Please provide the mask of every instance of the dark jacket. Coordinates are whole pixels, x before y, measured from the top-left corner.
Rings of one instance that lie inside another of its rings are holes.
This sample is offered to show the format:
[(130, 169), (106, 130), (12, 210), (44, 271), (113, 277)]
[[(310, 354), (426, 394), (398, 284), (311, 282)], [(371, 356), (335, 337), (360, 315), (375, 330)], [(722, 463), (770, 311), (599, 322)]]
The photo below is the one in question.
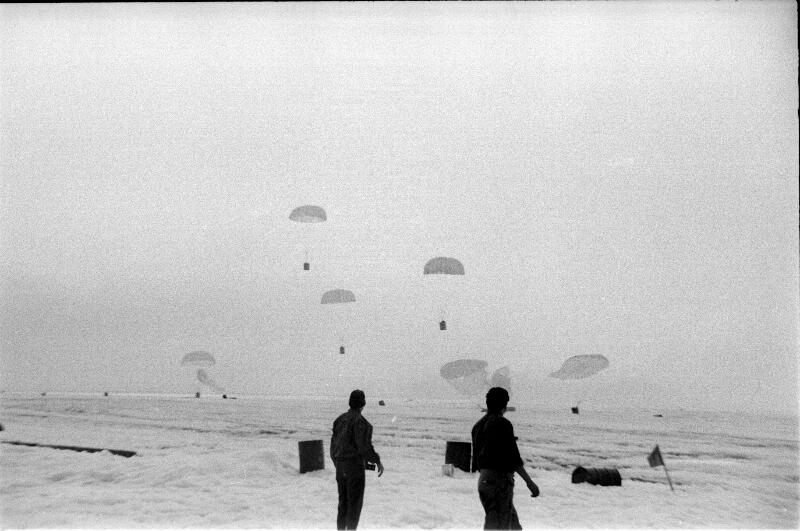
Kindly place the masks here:
[(472, 469), (487, 469), (507, 473), (513, 473), (523, 462), (519, 453), (511, 422), (499, 414), (489, 412), (475, 424), (472, 430), (473, 456)]
[(330, 455), (334, 462), (338, 460), (359, 460), (363, 462), (380, 463), (380, 458), (373, 448), (371, 439), (373, 430), (372, 425), (363, 417), (358, 409), (351, 409), (334, 420), (330, 451)]

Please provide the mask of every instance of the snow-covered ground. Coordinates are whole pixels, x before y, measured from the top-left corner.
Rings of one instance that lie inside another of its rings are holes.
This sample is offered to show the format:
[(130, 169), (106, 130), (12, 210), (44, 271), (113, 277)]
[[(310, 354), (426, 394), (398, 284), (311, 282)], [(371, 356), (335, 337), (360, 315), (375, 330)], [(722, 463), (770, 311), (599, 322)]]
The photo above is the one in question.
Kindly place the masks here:
[[(136, 450), (134, 457), (2, 444), (0, 448), (0, 523), (3, 528), (180, 528), (334, 528), (337, 497), (333, 466), (326, 454), (325, 470), (299, 474), (298, 441), (322, 439), (327, 454), (333, 418), (346, 409), (346, 397), (340, 400), (250, 397), (224, 400), (216, 397), (58, 395), (26, 396), (5, 393), (2, 397), (0, 440)], [(515, 501), (524, 528), (798, 528), (798, 418), (675, 411), (596, 411), (585, 405), (578, 416), (566, 411), (517, 410), (506, 415), (514, 423), (521, 453), (541, 491), (540, 498), (531, 499), (519, 481)], [(381, 479), (369, 471), (361, 528), (481, 528), (483, 515), (476, 491), (476, 475), (458, 471), (451, 478), (442, 474), (446, 441), (468, 441), (470, 429), (481, 414), (473, 404), (386, 398), (386, 406), (378, 406), (376, 397), (363, 411), (375, 428), (374, 443), (387, 468)], [(576, 466), (619, 469), (622, 487), (604, 487), (570, 483)], [(671, 493), (662, 467), (650, 468), (646, 456), (659, 444), (676, 490)]]

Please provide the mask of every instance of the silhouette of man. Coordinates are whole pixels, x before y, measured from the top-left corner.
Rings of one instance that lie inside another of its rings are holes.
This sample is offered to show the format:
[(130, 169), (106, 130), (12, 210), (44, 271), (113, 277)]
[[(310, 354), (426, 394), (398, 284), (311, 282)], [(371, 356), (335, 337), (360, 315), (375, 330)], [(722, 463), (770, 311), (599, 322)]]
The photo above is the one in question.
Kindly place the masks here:
[(514, 474), (519, 474), (526, 483), (533, 497), (539, 496), (539, 490), (526, 471), (518, 449), (512, 423), (503, 416), (509, 400), (509, 393), (503, 387), (493, 387), (486, 394), (487, 414), (476, 423), (471, 431), (473, 447), (473, 470), (480, 470), (478, 486), (479, 497), (485, 511), (484, 529), (522, 529), (513, 502)]
[(360, 414), (366, 403), (364, 391), (354, 389), (349, 396), (349, 410), (338, 417), (334, 422), (330, 450), (331, 457), (335, 465), (338, 496), (337, 529), (356, 529), (362, 508), (365, 485), (365, 467), (367, 463), (373, 463), (377, 466), (379, 478), (383, 473), (384, 468), (372, 445), (373, 426)]

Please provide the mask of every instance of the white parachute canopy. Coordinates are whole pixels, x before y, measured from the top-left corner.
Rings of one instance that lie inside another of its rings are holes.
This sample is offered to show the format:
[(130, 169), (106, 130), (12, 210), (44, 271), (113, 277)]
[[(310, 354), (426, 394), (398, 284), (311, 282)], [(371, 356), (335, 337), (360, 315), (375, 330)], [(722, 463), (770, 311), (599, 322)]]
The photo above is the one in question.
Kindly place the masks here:
[(557, 371), (550, 373), (550, 376), (556, 378), (564, 380), (571, 379), (582, 379), (596, 374), (609, 366), (609, 360), (601, 355), (576, 355), (565, 360), (561, 368)]
[(209, 376), (205, 370), (201, 368), (197, 372), (197, 380), (206, 385), (212, 389), (219, 392), (224, 392), (224, 389), (220, 386)]
[(196, 376), (197, 381), (207, 386), (216, 391), (224, 391), (219, 385), (214, 382), (205, 369), (215, 365), (215, 359), (211, 353), (204, 351), (194, 351), (185, 354), (181, 360), (181, 366), (188, 367), (197, 367)]
[(347, 303), (352, 303), (356, 301), (355, 296), (352, 291), (344, 289), (336, 289), (325, 292), (322, 296), (320, 304), (329, 305), (333, 305), (330, 312), (337, 315), (331, 317), (335, 322), (334, 326), (338, 334), (340, 343), (339, 354), (345, 354), (345, 330), (349, 328), (348, 321), (349, 312), (345, 311), (348, 307), (339, 305)]
[(427, 275), (432, 274), (460, 275), (464, 275), (465, 273), (463, 264), (458, 260), (454, 258), (444, 257), (436, 257), (431, 259), (425, 264), (423, 274)]
[[(325, 211), (322, 207), (311, 205), (303, 205), (292, 210), (289, 216), (289, 219), (295, 222), (304, 224), (325, 222), (327, 218)], [(309, 241), (304, 242), (305, 261), (303, 265), (303, 270), (310, 271), (309, 250)], [(304, 233), (307, 229), (303, 229)]]
[(300, 206), (292, 210), (289, 217), (290, 220), (303, 223), (317, 223), (326, 221), (326, 214), (323, 208), (315, 205), (303, 205), (305, 206)]
[(440, 374), (447, 382), (450, 385), (462, 394), (469, 397), (475, 397), (484, 393), (488, 388), (488, 376), (487, 368), (488, 364), (486, 361), (474, 359), (461, 359), (447, 363), (440, 368)]
[(507, 390), (511, 397), (511, 382), (510, 371), (509, 367), (505, 366), (494, 371), (491, 376), (488, 383), (490, 387), (501, 387)]
[(321, 299), (321, 304), (334, 304), (351, 302), (355, 302), (355, 297), (352, 291), (344, 289), (334, 289), (324, 293)]
[(182, 366), (210, 367), (215, 364), (215, 359), (210, 353), (203, 351), (193, 351), (184, 355), (181, 361)]

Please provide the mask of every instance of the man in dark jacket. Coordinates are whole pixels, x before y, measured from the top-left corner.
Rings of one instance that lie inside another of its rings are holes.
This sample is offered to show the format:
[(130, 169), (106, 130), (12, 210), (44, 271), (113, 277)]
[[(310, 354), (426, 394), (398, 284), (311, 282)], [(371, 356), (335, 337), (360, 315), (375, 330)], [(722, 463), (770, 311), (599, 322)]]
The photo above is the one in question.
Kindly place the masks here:
[(519, 474), (526, 483), (533, 497), (539, 496), (539, 490), (526, 471), (517, 446), (511, 422), (503, 417), (509, 398), (508, 392), (503, 387), (492, 387), (486, 395), (487, 414), (476, 423), (472, 430), (473, 458), (473, 469), (480, 470), (478, 489), (480, 499), (485, 511), (484, 529), (522, 529), (513, 502), (514, 473)]
[(367, 463), (373, 463), (377, 466), (379, 478), (385, 469), (372, 445), (372, 425), (360, 414), (366, 403), (364, 391), (353, 390), (349, 399), (349, 410), (334, 421), (330, 450), (330, 454), (335, 466), (338, 491), (337, 529), (356, 529), (362, 508), (365, 483), (365, 467)]

